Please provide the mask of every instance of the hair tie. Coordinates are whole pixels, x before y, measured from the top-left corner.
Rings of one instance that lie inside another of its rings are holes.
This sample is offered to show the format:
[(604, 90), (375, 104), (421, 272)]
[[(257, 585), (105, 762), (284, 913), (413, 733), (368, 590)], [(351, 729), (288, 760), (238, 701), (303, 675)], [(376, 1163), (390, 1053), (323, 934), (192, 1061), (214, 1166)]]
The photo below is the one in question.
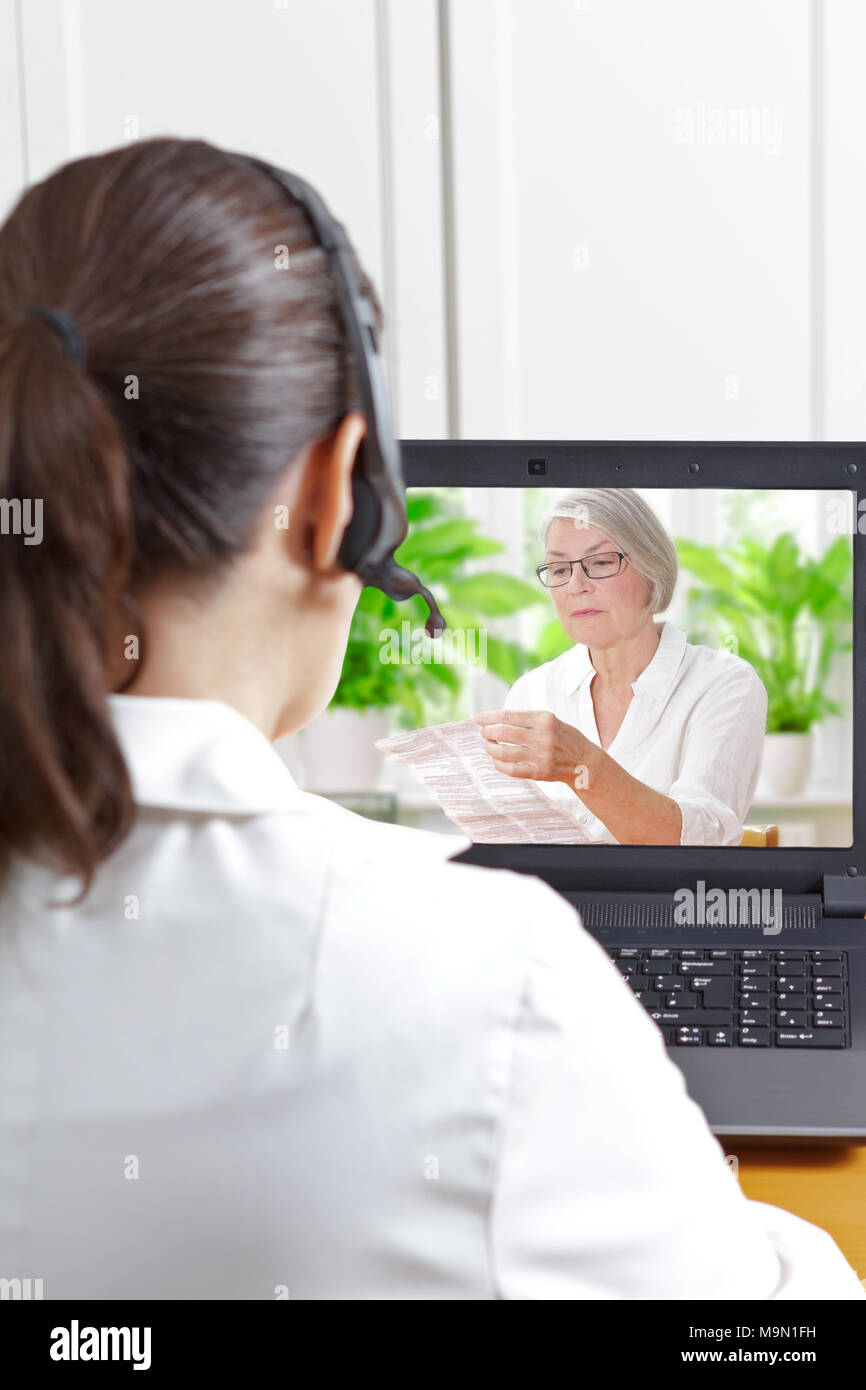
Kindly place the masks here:
[(26, 311), (28, 315), (40, 318), (47, 323), (60, 338), (68, 355), (80, 365), (85, 366), (87, 353), (84, 335), (73, 319), (65, 311), (39, 306), (33, 306)]

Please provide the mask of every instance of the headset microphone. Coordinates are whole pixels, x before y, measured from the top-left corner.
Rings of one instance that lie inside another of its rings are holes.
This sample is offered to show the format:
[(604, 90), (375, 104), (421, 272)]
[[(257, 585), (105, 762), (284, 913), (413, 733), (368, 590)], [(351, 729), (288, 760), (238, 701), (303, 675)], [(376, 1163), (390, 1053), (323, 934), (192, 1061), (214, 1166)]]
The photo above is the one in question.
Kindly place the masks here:
[(345, 569), (356, 573), (365, 584), (376, 587), (397, 602), (417, 594), (423, 597), (430, 611), (425, 628), (432, 637), (447, 627), (434, 598), (416, 575), (396, 562), (393, 554), (405, 538), (408, 530), (405, 491), (398, 442), (394, 434), (385, 365), (372, 304), (362, 293), (345, 233), (314, 188), (298, 176), (250, 156), (238, 156), (274, 179), (304, 209), (330, 262), (332, 276), (358, 378), (367, 430), (359, 448), (352, 475), (353, 513), (343, 537), (337, 561)]

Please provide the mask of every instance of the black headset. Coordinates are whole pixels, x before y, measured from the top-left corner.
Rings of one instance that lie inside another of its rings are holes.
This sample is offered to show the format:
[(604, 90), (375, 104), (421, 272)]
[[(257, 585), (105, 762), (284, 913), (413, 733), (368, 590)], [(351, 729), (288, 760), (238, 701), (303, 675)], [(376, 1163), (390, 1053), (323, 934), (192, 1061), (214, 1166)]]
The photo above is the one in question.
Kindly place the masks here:
[(419, 593), (430, 609), (425, 629), (433, 636), (447, 627), (433, 597), (417, 576), (394, 561), (394, 552), (406, 537), (408, 527), (405, 491), (399, 444), (394, 434), (387, 377), (372, 305), (362, 294), (343, 227), (332, 216), (318, 192), (300, 177), (254, 157), (240, 154), (241, 160), (269, 175), (304, 210), (329, 260), (334, 285), (357, 370), (367, 430), (359, 446), (352, 477), (353, 514), (345, 530), (338, 554), (338, 563), (397, 602)]

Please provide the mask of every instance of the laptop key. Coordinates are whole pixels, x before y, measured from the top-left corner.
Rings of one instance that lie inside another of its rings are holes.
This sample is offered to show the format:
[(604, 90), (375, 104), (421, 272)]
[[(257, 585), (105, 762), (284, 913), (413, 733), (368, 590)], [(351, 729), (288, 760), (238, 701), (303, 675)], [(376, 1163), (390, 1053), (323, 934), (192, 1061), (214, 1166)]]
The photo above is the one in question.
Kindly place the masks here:
[(698, 1027), (691, 1028), (680, 1028), (676, 1033), (676, 1044), (683, 1046), (701, 1045), (701, 1029)]
[(733, 982), (730, 977), (712, 978), (708, 979), (705, 985), (701, 983), (701, 977), (692, 980), (692, 987), (695, 992), (700, 992), (704, 1009), (724, 1009), (731, 1010), (733, 1006)]
[(817, 1011), (812, 1015), (811, 1024), (816, 1028), (832, 1028), (841, 1030), (843, 1027), (843, 1020), (841, 1014), (826, 1014), (822, 1011)]
[(807, 1024), (807, 1014), (803, 1012), (779, 1011), (776, 1016), (776, 1025), (780, 1027), (793, 1029), (796, 1028), (804, 1028)]
[(807, 998), (804, 992), (795, 992), (778, 991), (775, 997), (777, 1008), (786, 1008), (796, 1010), (804, 1010), (807, 1005)]
[(814, 961), (842, 961), (842, 954), (838, 951), (821, 949), (819, 950), (813, 950), (809, 952), (810, 958)]
[(711, 1027), (721, 1027), (728, 1026), (731, 1020), (727, 1011), (722, 1010), (698, 1011), (680, 1010), (679, 1008), (667, 1009), (650, 1010), (653, 1019), (662, 1027), (671, 1026), (677, 1024), (681, 1025)]
[(742, 1046), (766, 1047), (770, 1046), (770, 1032), (769, 1028), (763, 1028), (741, 1027), (738, 1034), (738, 1042)]
[(710, 1046), (732, 1046), (732, 1029), (727, 1027), (716, 1029), (709, 1029), (707, 1040)]
[(742, 1026), (769, 1027), (770, 1019), (770, 1015), (768, 1010), (757, 1010), (747, 1009), (740, 1012), (740, 1023)]
[(822, 1030), (776, 1031), (776, 1045), (780, 1047), (796, 1048), (823, 1047), (829, 1048), (840, 1047), (844, 1046), (843, 1029), (826, 1031)]
[(739, 1003), (740, 1008), (764, 1009), (768, 1009), (770, 1005), (770, 996), (768, 992), (763, 992), (759, 993), (741, 993)]

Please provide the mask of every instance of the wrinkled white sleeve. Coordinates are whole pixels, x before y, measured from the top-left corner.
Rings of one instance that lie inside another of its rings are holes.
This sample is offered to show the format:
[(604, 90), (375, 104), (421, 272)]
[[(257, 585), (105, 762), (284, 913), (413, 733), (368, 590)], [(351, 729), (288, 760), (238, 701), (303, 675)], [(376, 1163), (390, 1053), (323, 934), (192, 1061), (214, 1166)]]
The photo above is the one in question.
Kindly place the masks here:
[(697, 701), (688, 719), (684, 735), (682, 758), (677, 778), (667, 793), (680, 807), (682, 814), (681, 845), (738, 845), (759, 777), (768, 703), (765, 687), (751, 667), (741, 661), (730, 675)]
[(537, 925), (519, 1016), (515, 1021), (490, 1222), (490, 1257), (495, 1296), (511, 1299), (866, 1299), (858, 1278), (829, 1234), (783, 1210), (746, 1199), (699, 1107), (688, 1097), (682, 1073), (668, 1056), (661, 1034), (570, 906), (547, 886), (529, 879), (532, 897), (527, 905), (515, 888), (514, 910), (528, 909)]

